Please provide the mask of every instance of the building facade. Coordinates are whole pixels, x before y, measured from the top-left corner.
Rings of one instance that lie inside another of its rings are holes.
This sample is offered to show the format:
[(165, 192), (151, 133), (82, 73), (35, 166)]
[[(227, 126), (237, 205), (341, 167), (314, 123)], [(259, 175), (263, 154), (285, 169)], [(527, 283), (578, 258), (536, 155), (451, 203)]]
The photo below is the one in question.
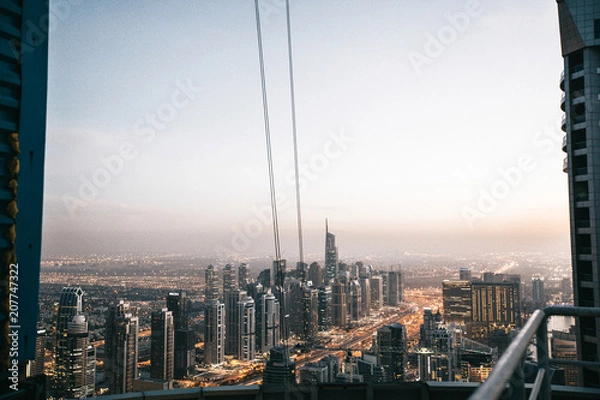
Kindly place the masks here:
[(472, 296), (471, 283), (468, 281), (459, 281), (443, 281), (443, 300), (444, 320), (446, 324), (455, 323), (461, 325), (466, 324), (472, 320)]
[(168, 381), (174, 379), (174, 325), (172, 312), (165, 309), (153, 311), (151, 315), (151, 359), (150, 374), (151, 378)]
[(67, 388), (66, 384), (70, 370), (69, 364), (70, 364), (71, 353), (69, 349), (69, 342), (68, 329), (75, 316), (81, 314), (83, 310), (84, 293), (81, 287), (64, 287), (61, 291), (57, 312), (56, 323), (56, 332), (54, 344), (54, 368), (53, 387), (57, 396), (67, 396)]
[[(597, 99), (600, 94), (600, 76), (597, 71), (600, 66), (600, 8), (596, 2), (577, 0), (559, 0), (558, 6), (561, 46), (561, 53), (564, 59), (564, 71), (560, 81), (560, 87), (564, 93), (559, 107), (566, 113), (560, 127), (566, 134), (562, 148), (567, 154), (563, 168), (568, 174), (571, 232), (571, 251), (573, 271), (573, 290), (575, 306), (600, 307), (600, 222), (600, 172), (600, 143), (596, 139), (600, 133), (600, 104)], [(582, 317), (577, 319), (577, 344), (579, 357), (586, 361), (600, 361), (600, 318)], [(600, 387), (600, 372), (583, 367), (581, 379), (583, 384), (595, 387)]]
[(398, 323), (393, 323), (377, 330), (377, 352), (378, 364), (384, 367), (386, 374), (387, 382), (400, 382), (404, 381), (404, 376), (405, 372), (407, 351), (406, 346), (406, 331), (404, 326)]
[(115, 394), (127, 393), (133, 391), (133, 381), (137, 378), (138, 346), (138, 335), (139, 321), (137, 316), (134, 316), (134, 311), (130, 304), (121, 300), (117, 303), (111, 304), (107, 312), (105, 342), (105, 372), (108, 378), (110, 393)]
[(204, 363), (206, 364), (218, 365), (224, 363), (225, 347), (225, 304), (217, 300), (212, 301), (206, 305), (205, 312), (204, 356)]
[(338, 250), (336, 244), (335, 235), (329, 232), (328, 227), (328, 222), (326, 219), (326, 231), (325, 254), (325, 284), (331, 284), (333, 280), (337, 278), (338, 258)]

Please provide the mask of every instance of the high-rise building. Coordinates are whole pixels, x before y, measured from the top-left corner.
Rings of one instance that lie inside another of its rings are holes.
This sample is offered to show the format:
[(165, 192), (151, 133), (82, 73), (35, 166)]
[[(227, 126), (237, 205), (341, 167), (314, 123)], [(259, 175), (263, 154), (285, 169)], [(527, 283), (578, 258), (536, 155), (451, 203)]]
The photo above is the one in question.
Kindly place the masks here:
[(369, 316), (371, 307), (371, 296), (370, 279), (366, 277), (362, 277), (364, 278), (360, 278), (361, 296), (361, 314), (360, 312), (361, 317)]
[(150, 360), (151, 358), (150, 374), (151, 378), (161, 380), (172, 380), (174, 376), (174, 325), (172, 312), (165, 308), (153, 311), (151, 315), (151, 347)]
[(352, 278), (347, 281), (346, 288), (347, 310), (348, 318), (352, 321), (357, 321), (361, 318), (362, 314), (362, 304), (363, 306), (362, 297), (362, 289), (359, 280), (356, 278)]
[(137, 377), (138, 347), (138, 330), (139, 324), (138, 317), (134, 315), (134, 311), (130, 304), (122, 300), (117, 303), (111, 304), (108, 309), (106, 321), (105, 348), (105, 372), (108, 378), (110, 393), (115, 394), (127, 393), (133, 391), (133, 382)]
[(179, 292), (172, 292), (168, 293), (167, 300), (167, 309), (172, 312), (174, 327), (175, 330), (183, 329), (188, 327), (188, 301), (187, 296), (185, 291), (181, 291)]
[(331, 328), (332, 322), (332, 314), (331, 310), (332, 302), (332, 295), (331, 286), (320, 286), (317, 288), (318, 294), (318, 309), (317, 313), (318, 323), (318, 327), (319, 331), (325, 331)]
[(318, 290), (313, 287), (305, 287), (298, 283), (291, 286), (289, 290), (290, 307), (289, 308), (289, 324), (290, 332), (298, 337), (298, 339), (311, 343), (316, 339), (318, 328)]
[(223, 300), (227, 293), (237, 288), (237, 282), (235, 278), (235, 268), (232, 264), (228, 263), (223, 269)]
[(488, 283), (484, 282), (471, 282), (472, 292), (472, 320), (475, 322), (484, 322), (506, 327), (521, 327), (520, 298), (520, 285), (516, 282), (505, 282)]
[(444, 320), (446, 324), (454, 323), (462, 325), (466, 324), (472, 320), (472, 291), (471, 282), (467, 281), (443, 281), (443, 298)]
[(36, 355), (34, 360), (32, 361), (30, 371), (30, 376), (34, 376), (44, 374), (44, 367), (46, 344), (46, 337), (47, 333), (46, 329), (38, 329), (37, 333), (36, 342)]
[(385, 369), (388, 382), (400, 382), (404, 380), (404, 371), (406, 364), (406, 331), (404, 326), (398, 323), (393, 323), (377, 330), (377, 349), (378, 363)]
[(388, 274), (384, 273), (380, 276), (382, 280), (382, 287), (383, 305), (389, 305), (389, 289)]
[(255, 303), (252, 297), (247, 296), (238, 302), (239, 327), (238, 350), (237, 359), (249, 361), (255, 358), (256, 343), (255, 320), (256, 322), (255, 311)]
[(540, 308), (540, 309), (544, 307), (546, 302), (545, 296), (544, 285), (544, 279), (541, 277), (532, 277), (532, 298), (536, 308)]
[(83, 299), (84, 293), (81, 287), (64, 287), (61, 292), (57, 313), (56, 322), (56, 331), (54, 351), (54, 373), (53, 386), (58, 397), (62, 396), (66, 396), (67, 387), (65, 385), (69, 371), (70, 352), (68, 346), (68, 328), (74, 317), (82, 313), (83, 309)]
[(287, 290), (286, 290), (288, 302), (288, 312), (289, 316), (288, 321), (288, 327), (291, 335), (295, 335), (300, 338), (303, 338), (304, 334), (304, 320), (303, 295), (303, 287), (299, 281), (295, 281), (289, 284)]
[(273, 260), (273, 274), (274, 278), (273, 293), (280, 305), (280, 321), (279, 325), (280, 331), (280, 337), (284, 340), (287, 338), (289, 330), (288, 322), (285, 317), (289, 312), (289, 304), (286, 297), (287, 295), (284, 285), (286, 274), (286, 259)]
[(320, 265), (316, 262), (313, 262), (310, 266), (309, 268), (307, 281), (311, 282), (312, 286), (313, 286), (317, 287), (322, 285), (323, 283), (323, 270)]
[[(566, 114), (560, 127), (567, 133), (562, 148), (567, 154), (563, 169), (568, 175), (571, 230), (571, 249), (573, 273), (574, 306), (600, 307), (600, 225), (597, 221), (600, 210), (600, 161), (600, 142), (596, 139), (600, 134), (600, 103), (598, 99), (600, 92), (600, 76), (598, 72), (600, 65), (600, 9), (596, 2), (580, 0), (559, 0), (558, 7), (561, 43), (561, 52), (564, 59), (564, 72), (560, 82), (560, 88), (565, 92), (561, 102), (561, 108)], [(580, 317), (576, 319), (577, 331), (577, 345), (579, 357), (585, 361), (600, 362), (600, 318), (588, 317)], [(582, 368), (581, 383), (587, 386), (600, 387), (600, 371), (587, 368)]]
[(219, 286), (218, 271), (214, 265), (210, 264), (205, 271), (205, 300), (207, 301), (214, 300), (219, 298)]
[(388, 276), (388, 306), (399, 306), (403, 300), (403, 285), (402, 272), (398, 271), (389, 271)]
[(570, 278), (568, 277), (564, 277), (561, 281), (560, 289), (561, 291), (561, 301), (564, 303), (568, 304), (572, 304), (573, 302), (573, 289), (572, 291), (573, 286)]
[(438, 311), (435, 315), (430, 307), (424, 307), (423, 323), (420, 327), (420, 337), (419, 346), (427, 348), (433, 348), (434, 344), (433, 336), (438, 327), (438, 325), (441, 321), (441, 315)]
[(67, 398), (81, 399), (94, 396), (95, 386), (96, 360), (96, 355), (95, 348), (89, 344), (89, 338), (88, 323), (84, 315), (78, 313), (68, 324), (66, 339), (68, 357), (66, 361), (67, 372), (63, 379), (62, 385), (64, 390), (61, 394), (56, 395)]
[(365, 265), (365, 264), (361, 262), (357, 264), (359, 265), (358, 277), (361, 279), (371, 279), (373, 275), (373, 267), (370, 265)]
[[(0, 65), (0, 84), (2, 88), (2, 111), (0, 115), (0, 129), (4, 144), (0, 153), (0, 163), (4, 166), (0, 181), (0, 195), (2, 199), (0, 235), (4, 238), (0, 242), (1, 265), (0, 280), (2, 287), (0, 298), (0, 371), (7, 371), (13, 360), (17, 360), (19, 366), (25, 367), (27, 361), (35, 358), (37, 325), (41, 246), (42, 242), (42, 219), (44, 195), (44, 170), (48, 68), (48, 31), (43, 29), (55, 14), (49, 14), (49, 6), (47, 2), (32, 1), (2, 2), (0, 17), (2, 24), (2, 61)], [(15, 293), (8, 290), (8, 282), (16, 282), (14, 272), (18, 272), (18, 291), (19, 309), (18, 356), (10, 358), (11, 341), (8, 334), (10, 321), (9, 308), (10, 300), (14, 300)], [(69, 212), (74, 212), (73, 202), (80, 201), (68, 195), (62, 196)], [(9, 382), (3, 378), (2, 384)]]
[(338, 258), (338, 250), (336, 244), (335, 235), (329, 232), (327, 218), (326, 221), (326, 232), (325, 255), (325, 283), (330, 284), (333, 280), (337, 278)]
[(279, 304), (277, 300), (273, 294), (269, 292), (265, 293), (264, 292), (259, 294), (257, 299), (256, 316), (256, 335), (257, 351), (264, 353), (268, 353), (271, 347), (274, 347), (278, 345), (280, 339), (279, 334), (280, 333), (279, 326), (280, 315)]
[(240, 317), (238, 304), (245, 298), (247, 297), (247, 292), (236, 289), (227, 294), (225, 301), (225, 319), (226, 317), (225, 328), (226, 332), (225, 337), (225, 355), (238, 356), (239, 352), (240, 334)]
[(178, 292), (170, 292), (167, 297), (167, 309), (172, 312), (175, 332), (174, 335), (174, 377), (178, 379), (182, 378), (188, 374), (193, 368), (195, 363), (195, 356), (194, 337), (193, 333), (189, 327), (188, 306), (188, 299), (185, 290)]
[(263, 383), (265, 386), (270, 385), (284, 385), (292, 383), (295, 383), (295, 363), (291, 360), (290, 360), (287, 348), (278, 346), (270, 349), (269, 359), (265, 368), (263, 378)]
[(370, 295), (371, 301), (371, 308), (377, 310), (384, 306), (383, 291), (383, 280), (381, 276), (373, 276), (370, 280), (371, 296)]
[(204, 362), (207, 364), (221, 364), (224, 362), (225, 346), (225, 304), (217, 300), (213, 300), (206, 305), (204, 317), (205, 316)]
[(341, 328), (346, 328), (347, 324), (347, 301), (345, 289), (345, 285), (339, 281), (335, 280), (331, 286), (332, 300), (331, 304), (332, 320), (332, 325)]
[(247, 263), (241, 263), (238, 269), (238, 288), (243, 291), (247, 291), (247, 284), (250, 282), (249, 277), (249, 267)]
[(472, 278), (472, 273), (470, 268), (466, 267), (461, 267), (459, 273), (459, 280), (462, 281), (470, 281)]

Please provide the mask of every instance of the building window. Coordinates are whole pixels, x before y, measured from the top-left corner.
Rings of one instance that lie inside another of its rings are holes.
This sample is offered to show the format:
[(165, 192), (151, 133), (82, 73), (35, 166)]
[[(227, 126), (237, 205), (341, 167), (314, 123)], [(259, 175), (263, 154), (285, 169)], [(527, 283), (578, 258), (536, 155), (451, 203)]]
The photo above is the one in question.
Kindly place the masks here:
[(595, 19), (594, 22), (594, 38), (596, 39), (600, 39), (600, 19)]

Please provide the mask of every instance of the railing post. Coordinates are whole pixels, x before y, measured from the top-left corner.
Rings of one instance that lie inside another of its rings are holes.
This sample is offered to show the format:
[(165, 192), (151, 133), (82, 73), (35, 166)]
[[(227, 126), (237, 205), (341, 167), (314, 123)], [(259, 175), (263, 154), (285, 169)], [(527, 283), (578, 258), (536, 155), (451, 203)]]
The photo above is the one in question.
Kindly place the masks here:
[(540, 390), (539, 397), (540, 400), (551, 400), (551, 374), (549, 362), (548, 340), (547, 335), (547, 316), (539, 326), (536, 332), (536, 343), (538, 364), (538, 368), (545, 370)]
[(523, 358), (521, 358), (520, 362), (514, 370), (509, 381), (509, 395), (511, 400), (525, 400), (526, 396), (524, 377), (523, 366)]

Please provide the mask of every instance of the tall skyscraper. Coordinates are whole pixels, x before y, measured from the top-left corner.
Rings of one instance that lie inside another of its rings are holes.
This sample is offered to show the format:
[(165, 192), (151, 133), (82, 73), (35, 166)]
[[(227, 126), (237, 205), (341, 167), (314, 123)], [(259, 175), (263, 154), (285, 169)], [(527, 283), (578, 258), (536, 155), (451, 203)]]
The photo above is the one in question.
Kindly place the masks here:
[(249, 267), (247, 263), (241, 263), (238, 269), (238, 288), (243, 291), (247, 290), (246, 286), (250, 282), (249, 277)]
[(280, 334), (279, 326), (280, 316), (279, 303), (273, 294), (269, 292), (264, 292), (259, 294), (257, 301), (256, 314), (256, 335), (257, 351), (264, 353), (268, 353), (271, 347), (274, 347), (278, 345), (280, 339), (279, 332)]
[(312, 286), (317, 287), (322, 285), (323, 283), (323, 270), (322, 268), (317, 262), (313, 262), (310, 266), (309, 268), (307, 281), (311, 282)]
[(399, 306), (403, 299), (403, 285), (402, 272), (398, 271), (389, 271), (388, 276), (388, 306)]
[(370, 315), (371, 303), (371, 294), (370, 279), (366, 277), (360, 278), (361, 296), (361, 317), (368, 316)]
[(223, 269), (223, 300), (227, 293), (237, 288), (237, 282), (235, 278), (235, 268), (232, 264), (228, 263)]
[(239, 353), (240, 317), (238, 303), (247, 297), (247, 292), (236, 289), (227, 294), (225, 301), (225, 316), (226, 320), (225, 325), (226, 332), (225, 339), (225, 355), (232, 355), (237, 357)]
[(325, 278), (326, 284), (330, 284), (333, 280), (337, 278), (338, 258), (338, 250), (336, 246), (335, 235), (329, 232), (328, 227), (328, 222), (326, 218), (326, 231), (325, 254)]
[(317, 313), (318, 323), (318, 327), (319, 331), (325, 331), (331, 328), (332, 322), (332, 313), (331, 309), (332, 303), (332, 295), (331, 286), (320, 286), (317, 288), (318, 294), (318, 309)]
[(407, 354), (406, 347), (406, 331), (404, 326), (398, 323), (393, 323), (377, 330), (377, 349), (378, 363), (385, 368), (387, 381), (392, 382), (400, 382), (404, 380), (404, 371), (406, 364), (406, 358)]
[[(560, 81), (560, 87), (564, 92), (560, 107), (566, 114), (560, 127), (567, 133), (562, 148), (567, 154), (563, 169), (568, 174), (571, 232), (571, 250), (573, 273), (574, 306), (600, 307), (600, 224), (598, 220), (600, 213), (600, 143), (597, 139), (600, 135), (600, 76), (598, 72), (600, 65), (600, 9), (597, 2), (578, 0), (557, 0), (560, 30), (561, 50), (564, 61), (564, 71)], [(599, 362), (600, 358), (600, 318), (588, 317), (578, 317), (576, 321), (577, 352), (581, 360)], [(600, 387), (600, 371), (582, 367), (580, 378), (582, 384), (593, 387)]]
[(290, 292), (290, 314), (289, 321), (291, 333), (296, 335), (300, 340), (304, 340), (308, 343), (312, 343), (316, 338), (318, 330), (318, 292), (316, 288), (310, 287), (304, 287), (298, 284), (291, 287)]
[(188, 328), (188, 301), (187, 296), (185, 291), (181, 291), (179, 292), (172, 292), (168, 293), (167, 300), (167, 309), (172, 312), (174, 327), (175, 330), (178, 330)]
[(54, 352), (54, 373), (53, 386), (58, 397), (67, 395), (67, 387), (65, 386), (69, 372), (70, 353), (68, 345), (68, 328), (74, 317), (82, 313), (83, 309), (83, 299), (84, 293), (81, 287), (64, 287), (61, 292), (57, 313), (56, 326), (56, 332)]
[(110, 394), (119, 394), (131, 392), (133, 389), (133, 382), (137, 377), (138, 347), (138, 330), (139, 324), (138, 317), (134, 315), (134, 311), (130, 304), (122, 300), (117, 303), (111, 304), (107, 312), (105, 342), (105, 370), (109, 383)]
[(36, 354), (35, 358), (31, 364), (30, 376), (34, 376), (44, 374), (44, 367), (46, 344), (46, 337), (47, 333), (46, 329), (38, 329), (37, 333), (36, 344)]
[(572, 304), (573, 298), (573, 286), (570, 278), (568, 277), (564, 277), (561, 281), (560, 287), (561, 293), (561, 300), (563, 303)]
[(332, 299), (331, 307), (332, 315), (332, 325), (341, 328), (346, 328), (347, 324), (347, 301), (345, 289), (345, 285), (337, 280), (331, 285)]
[(172, 312), (165, 309), (153, 311), (151, 315), (151, 357), (150, 375), (153, 379), (166, 380), (172, 380), (174, 376), (174, 325)]
[(219, 298), (219, 285), (218, 272), (214, 265), (210, 264), (205, 271), (205, 300), (207, 301), (214, 300)]
[(347, 308), (347, 312), (348, 318), (352, 321), (357, 321), (361, 318), (362, 314), (362, 289), (359, 280), (355, 278), (347, 280), (346, 289)]
[(207, 364), (221, 364), (224, 362), (225, 346), (225, 304), (217, 300), (213, 300), (207, 304), (205, 310), (205, 319), (204, 362)]
[(371, 308), (376, 310), (381, 308), (384, 304), (383, 297), (383, 280), (381, 276), (373, 276), (370, 280), (371, 298), (370, 296), (371, 302)]
[(84, 315), (78, 313), (68, 324), (66, 340), (68, 356), (66, 363), (67, 371), (63, 384), (65, 391), (61, 394), (68, 398), (80, 399), (94, 396), (95, 386), (96, 360), (96, 353), (95, 348), (89, 344), (89, 336), (88, 323)]
[(285, 317), (289, 312), (289, 305), (286, 296), (287, 294), (285, 290), (284, 285), (286, 274), (286, 260), (283, 259), (273, 261), (274, 282), (273, 293), (280, 305), (280, 321), (279, 325), (280, 329), (280, 336), (283, 341), (287, 338), (289, 330), (288, 322)]
[(446, 324), (454, 323), (464, 325), (472, 321), (472, 291), (471, 282), (467, 281), (443, 281), (443, 300), (444, 320)]
[(194, 337), (193, 333), (189, 327), (188, 312), (188, 299), (185, 290), (178, 292), (170, 292), (167, 297), (167, 309), (172, 312), (175, 332), (174, 335), (174, 377), (178, 379), (182, 378), (188, 374), (193, 368), (195, 363), (195, 356)]
[(540, 309), (544, 307), (546, 302), (545, 296), (544, 285), (544, 279), (541, 277), (532, 277), (532, 299), (535, 304), (536, 308), (540, 308)]
[[(2, 90), (2, 112), (0, 116), (0, 128), (4, 144), (0, 157), (0, 162), (4, 167), (0, 180), (0, 196), (3, 202), (0, 212), (2, 223), (0, 229), (3, 239), (0, 243), (1, 264), (0, 281), (2, 285), (0, 300), (3, 305), (0, 311), (0, 371), (7, 371), (12, 362), (9, 358), (9, 351), (12, 346), (8, 335), (10, 320), (9, 310), (10, 298), (16, 293), (8, 291), (9, 281), (14, 282), (15, 268), (10, 265), (18, 262), (20, 269), (18, 278), (19, 322), (18, 359), (19, 366), (25, 367), (27, 361), (35, 358), (37, 325), (41, 246), (42, 242), (42, 220), (44, 193), (44, 179), (48, 66), (48, 31), (42, 32), (47, 21), (53, 17), (49, 12), (48, 2), (31, 1), (3, 2), (0, 8), (3, 37), (1, 48), (0, 78)], [(65, 202), (76, 199), (64, 195)]]
[(238, 346), (238, 350), (237, 359), (249, 361), (255, 359), (256, 341), (256, 336), (255, 323), (256, 319), (255, 314), (255, 302), (251, 297), (247, 296), (238, 302), (239, 327)]

